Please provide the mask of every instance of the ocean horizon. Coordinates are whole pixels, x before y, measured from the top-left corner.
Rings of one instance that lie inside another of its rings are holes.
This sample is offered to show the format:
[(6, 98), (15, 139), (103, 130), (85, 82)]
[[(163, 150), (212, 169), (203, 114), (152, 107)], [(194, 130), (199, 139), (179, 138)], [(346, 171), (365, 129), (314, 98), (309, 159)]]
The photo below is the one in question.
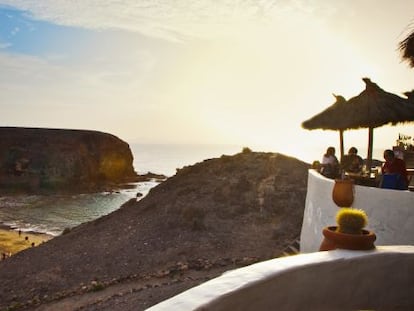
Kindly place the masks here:
[(169, 177), (173, 176), (176, 172), (177, 169), (200, 162), (208, 159), (221, 157), (223, 155), (233, 155), (242, 151), (242, 146), (235, 145), (213, 144), (149, 144), (131, 143), (130, 148), (134, 157), (133, 163), (135, 171), (139, 174), (144, 174), (149, 172), (159, 174), (163, 174)]
[[(170, 177), (175, 174), (177, 169), (213, 158), (218, 158), (224, 155), (233, 155), (241, 152), (243, 148), (248, 146), (217, 144), (149, 144), (131, 143), (130, 148), (134, 157), (133, 163), (135, 171), (139, 174), (144, 174), (149, 172), (159, 174), (163, 174)], [(252, 151), (261, 152), (269, 152), (280, 153), (292, 157), (310, 164), (316, 160), (321, 161), (326, 149), (321, 149), (317, 147), (308, 147), (302, 151), (303, 156), (300, 157), (282, 150), (256, 149), (251, 147)], [(382, 161), (384, 148), (373, 148), (373, 158)], [(367, 156), (367, 148), (358, 148), (358, 153), (364, 160)], [(339, 148), (336, 148), (336, 156), (340, 159)], [(345, 153), (348, 151), (345, 148)]]
[[(72, 228), (82, 223), (96, 219), (119, 209), (122, 204), (133, 198), (140, 200), (154, 187), (159, 183), (155, 181), (137, 183), (131, 188), (113, 192), (105, 192), (88, 194), (66, 195), (32, 195), (4, 196), (0, 198), (0, 224), (25, 232), (29, 231), (49, 234), (55, 236), (59, 235), (67, 228)], [(218, 158), (224, 155), (233, 155), (241, 152), (243, 147), (235, 145), (165, 144), (129, 144), (134, 157), (133, 163), (135, 171), (139, 174), (144, 174), (150, 172), (158, 174), (163, 174), (169, 177), (175, 175), (176, 170), (212, 158)], [(325, 151), (316, 149), (309, 152), (310, 159), (320, 160)], [(258, 152), (275, 152), (284, 153), (279, 151), (259, 150), (251, 149)], [(382, 153), (383, 149), (377, 149), (373, 158)], [(137, 199), (137, 193), (144, 195)], [(297, 158), (310, 164), (312, 162)], [(359, 153), (363, 156), (364, 150)], [(285, 154), (288, 156), (296, 156)]]

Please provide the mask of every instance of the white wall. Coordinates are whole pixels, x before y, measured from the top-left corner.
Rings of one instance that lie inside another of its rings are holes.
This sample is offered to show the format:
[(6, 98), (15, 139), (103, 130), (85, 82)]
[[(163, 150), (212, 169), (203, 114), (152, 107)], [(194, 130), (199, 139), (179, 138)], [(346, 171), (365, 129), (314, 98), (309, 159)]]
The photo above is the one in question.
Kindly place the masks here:
[[(376, 249), (368, 251), (335, 250), (326, 252), (313, 252), (318, 250), (322, 239), (322, 227), (335, 224), (335, 214), (339, 209), (332, 200), (333, 181), (324, 177), (310, 169), (308, 179), (308, 189), (301, 238), (301, 250), (302, 254), (274, 259), (227, 272), (220, 276), (151, 307), (147, 311), (187, 310), (220, 311), (235, 310), (242, 311), (271, 310), (347, 310), (367, 309), (392, 310), (414, 310), (414, 231), (414, 192), (355, 186), (355, 198), (353, 207), (365, 210), (369, 217), (367, 229), (371, 229), (377, 234)], [(392, 244), (401, 246), (379, 246)]]
[[(366, 229), (374, 231), (377, 237), (375, 245), (414, 245), (414, 192), (397, 190), (382, 189), (378, 188), (355, 185), (354, 201), (352, 207), (364, 210), (368, 216), (368, 224)], [(336, 225), (335, 220), (335, 215), (339, 208), (332, 200), (332, 193), (334, 181), (324, 177), (314, 170), (310, 169), (308, 175), (307, 195), (301, 234), (300, 249), (302, 253), (318, 251), (321, 242), (323, 238), (322, 233), (322, 229), (326, 226)]]
[(374, 310), (414, 310), (414, 280), (412, 276), (414, 272), (414, 246), (385, 246), (369, 251), (336, 250), (327, 252), (319, 252), (279, 258), (259, 263), (225, 273), (221, 276), (186, 291), (148, 309), (148, 311), (169, 311), (174, 310), (225, 311), (229, 310), (246, 311), (269, 310)]

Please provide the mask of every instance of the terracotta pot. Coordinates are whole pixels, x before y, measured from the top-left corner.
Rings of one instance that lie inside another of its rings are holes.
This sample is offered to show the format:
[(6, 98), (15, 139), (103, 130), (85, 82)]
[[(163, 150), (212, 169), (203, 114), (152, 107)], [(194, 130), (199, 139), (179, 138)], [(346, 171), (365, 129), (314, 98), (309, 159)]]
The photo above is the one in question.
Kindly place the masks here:
[(335, 179), (335, 183), (333, 188), (332, 195), (333, 200), (338, 207), (351, 207), (352, 204), (354, 200), (354, 180), (352, 179)]
[(337, 249), (362, 250), (369, 250), (375, 248), (374, 241), (376, 240), (376, 236), (374, 232), (362, 229), (363, 233), (359, 235), (357, 234), (349, 234), (341, 233), (336, 231), (337, 226), (324, 227), (323, 231), (324, 239), (321, 244), (319, 250), (322, 251)]

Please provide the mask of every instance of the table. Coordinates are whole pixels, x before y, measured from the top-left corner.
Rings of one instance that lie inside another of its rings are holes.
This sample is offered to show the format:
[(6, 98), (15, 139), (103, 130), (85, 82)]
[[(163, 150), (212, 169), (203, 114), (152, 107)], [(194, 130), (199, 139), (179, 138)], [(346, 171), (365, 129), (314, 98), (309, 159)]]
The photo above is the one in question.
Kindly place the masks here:
[(368, 175), (357, 173), (346, 172), (345, 175), (346, 176), (349, 178), (353, 179), (356, 185), (359, 185), (373, 187), (378, 187), (380, 182), (380, 178), (377, 178), (379, 177), (372, 174)]

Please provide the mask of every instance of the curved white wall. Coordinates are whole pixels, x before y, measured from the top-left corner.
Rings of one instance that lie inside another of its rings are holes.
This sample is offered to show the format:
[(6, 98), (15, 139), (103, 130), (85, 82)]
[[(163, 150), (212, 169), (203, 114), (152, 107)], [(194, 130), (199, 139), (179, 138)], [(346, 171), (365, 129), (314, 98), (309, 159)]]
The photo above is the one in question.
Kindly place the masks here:
[(412, 276), (414, 272), (414, 246), (385, 246), (369, 251), (336, 250), (327, 252), (318, 252), (279, 258), (259, 263), (225, 273), (221, 276), (186, 291), (148, 309), (152, 311), (190, 310), (217, 311), (237, 310), (242, 311), (275, 310), (414, 310), (414, 280)]
[[(355, 186), (355, 198), (353, 207), (365, 210), (369, 217), (368, 229), (375, 231), (377, 236), (376, 249), (368, 251), (354, 251), (338, 249), (326, 252), (317, 252), (323, 237), (322, 228), (329, 225), (335, 225), (335, 214), (339, 209), (332, 200), (332, 192), (334, 181), (323, 177), (313, 170), (309, 170), (307, 195), (301, 237), (301, 254), (270, 260), (227, 272), (220, 276), (160, 303), (148, 309), (152, 311), (189, 310), (209, 311), (244, 310), (355, 310), (359, 309), (400, 310), (414, 310), (414, 234), (414, 192), (382, 189), (367, 187)], [(383, 245), (401, 245), (399, 246), (381, 246)]]
[[(414, 245), (414, 192), (397, 190), (384, 189), (355, 185), (354, 201), (352, 207), (364, 210), (368, 216), (368, 224), (367, 229), (374, 231), (377, 237), (375, 245)], [(324, 177), (311, 168), (308, 175), (307, 195), (301, 234), (300, 249), (301, 253), (318, 251), (321, 242), (323, 238), (322, 233), (322, 227), (336, 225), (335, 216), (339, 208), (332, 200), (332, 193), (334, 181)]]

